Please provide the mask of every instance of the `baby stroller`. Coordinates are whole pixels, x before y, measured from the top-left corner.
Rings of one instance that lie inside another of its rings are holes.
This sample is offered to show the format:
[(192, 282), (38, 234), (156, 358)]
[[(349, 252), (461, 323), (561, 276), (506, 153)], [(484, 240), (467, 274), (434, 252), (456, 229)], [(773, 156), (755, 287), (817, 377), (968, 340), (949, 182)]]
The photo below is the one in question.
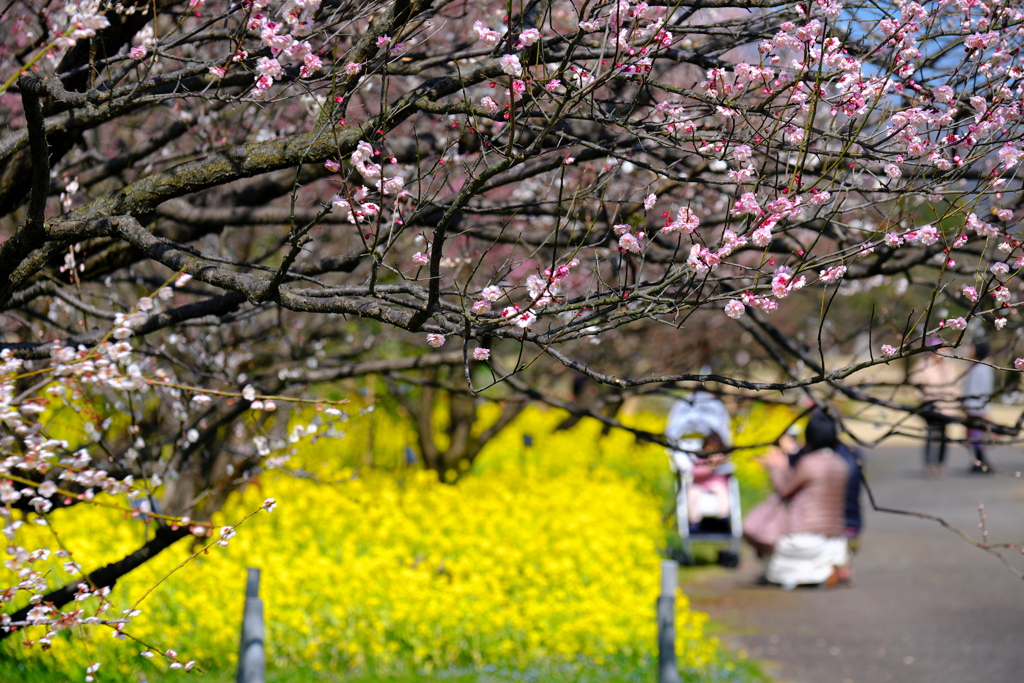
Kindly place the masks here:
[(738, 567), (742, 533), (742, 520), (739, 485), (734, 464), (729, 462), (714, 465), (705, 462), (698, 456), (709, 447), (726, 448), (731, 446), (731, 421), (723, 403), (707, 392), (696, 392), (691, 398), (677, 401), (670, 412), (665, 436), (676, 446), (668, 452), (672, 466), (678, 477), (677, 503), (676, 508), (681, 547), (678, 560), (683, 564), (693, 564), (694, 556), (692, 546), (694, 541), (729, 544), (719, 550), (717, 560), (722, 566), (733, 568)]

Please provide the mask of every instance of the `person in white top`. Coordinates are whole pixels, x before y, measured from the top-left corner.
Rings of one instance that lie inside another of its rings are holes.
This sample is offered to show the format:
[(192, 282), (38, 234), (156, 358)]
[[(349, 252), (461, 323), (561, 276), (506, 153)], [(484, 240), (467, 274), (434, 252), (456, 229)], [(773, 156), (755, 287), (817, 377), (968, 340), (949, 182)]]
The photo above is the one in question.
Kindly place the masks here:
[[(991, 366), (981, 362), (971, 363), (962, 380), (962, 409), (968, 417), (987, 418), (988, 409), (994, 389), (995, 373)], [(976, 473), (988, 473), (992, 470), (985, 456), (983, 446), (986, 434), (983, 428), (967, 426), (967, 442), (974, 458), (970, 471)], [(989, 345), (984, 341), (974, 344), (972, 355), (976, 361), (983, 361), (989, 354)]]

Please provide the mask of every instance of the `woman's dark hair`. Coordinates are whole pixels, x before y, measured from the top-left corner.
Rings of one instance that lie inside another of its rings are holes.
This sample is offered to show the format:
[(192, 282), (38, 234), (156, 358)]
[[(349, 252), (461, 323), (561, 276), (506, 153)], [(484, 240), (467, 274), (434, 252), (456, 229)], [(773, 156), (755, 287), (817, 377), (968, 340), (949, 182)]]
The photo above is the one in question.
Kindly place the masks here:
[(810, 416), (805, 432), (807, 451), (813, 451), (825, 448), (833, 448), (837, 445), (838, 439), (837, 428), (834, 420), (823, 411), (817, 410)]

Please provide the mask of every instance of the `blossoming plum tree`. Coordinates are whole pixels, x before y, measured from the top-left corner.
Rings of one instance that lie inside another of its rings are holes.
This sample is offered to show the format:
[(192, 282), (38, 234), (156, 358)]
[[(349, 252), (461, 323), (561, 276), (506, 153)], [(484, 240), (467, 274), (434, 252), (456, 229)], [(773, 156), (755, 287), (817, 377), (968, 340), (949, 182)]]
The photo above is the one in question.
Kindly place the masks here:
[[(0, 16), (0, 231), (0, 303), (4, 317), (0, 497), (17, 585), (4, 591), (3, 633), (36, 624), (47, 634), (92, 619), (80, 606), (139, 564), (189, 533), (204, 534), (211, 509), (274, 455), (285, 421), (272, 416), (290, 401), (312, 401), (307, 386), (361, 374), (436, 369), (416, 380), (433, 387), (442, 366), (447, 388), (471, 397), (501, 382), (521, 398), (539, 398), (614, 423), (609, 414), (557, 398), (559, 367), (607, 385), (617, 398), (673, 383), (702, 382), (749, 394), (797, 389), (826, 401), (837, 396), (910, 413), (920, 408), (900, 394), (878, 392), (862, 370), (965, 342), (973, 326), (1004, 341), (994, 364), (1008, 373), (1024, 365), (1010, 350), (1019, 329), (1021, 181), (1024, 13), (1018, 1), (713, 0), (468, 2), (445, 0), (188, 0), (10, 0)], [(134, 512), (159, 518), (157, 535), (124, 560), (65, 584), (32, 568), (38, 556), (17, 544), (18, 513), (42, 520), (51, 508), (125, 499), (140, 501)], [(331, 403), (314, 401), (324, 417), (284, 435), (295, 442), (341, 412)], [(76, 414), (75, 429), (56, 427), (61, 411)], [(129, 617), (105, 620), (121, 632)]]

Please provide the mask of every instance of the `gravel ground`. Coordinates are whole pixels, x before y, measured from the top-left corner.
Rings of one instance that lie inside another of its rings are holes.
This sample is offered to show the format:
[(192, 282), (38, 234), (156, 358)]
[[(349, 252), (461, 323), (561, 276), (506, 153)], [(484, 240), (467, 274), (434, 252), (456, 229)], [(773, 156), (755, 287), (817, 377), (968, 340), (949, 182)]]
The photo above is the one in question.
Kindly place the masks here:
[[(765, 670), (782, 683), (1014, 683), (1024, 680), (1024, 584), (996, 558), (976, 548), (934, 522), (867, 510), (853, 586), (833, 590), (801, 589), (789, 591), (753, 585), (762, 568), (753, 554), (744, 558), (741, 569), (731, 572), (715, 568), (688, 573), (683, 588), (695, 606), (725, 624), (735, 645), (765, 663)], [(881, 449), (868, 454), (869, 478), (878, 504), (941, 516), (975, 538), (980, 538), (978, 503), (984, 502), (990, 539), (994, 542), (1024, 542), (1024, 481), (1009, 476), (968, 474), (966, 450), (950, 445), (948, 476), (934, 481), (924, 480), (918, 449)], [(1006, 449), (992, 453), (993, 464), (1001, 473), (1024, 469), (1024, 454)], [(1016, 568), (1024, 571), (1024, 558), (1018, 550), (1006, 553)]]

